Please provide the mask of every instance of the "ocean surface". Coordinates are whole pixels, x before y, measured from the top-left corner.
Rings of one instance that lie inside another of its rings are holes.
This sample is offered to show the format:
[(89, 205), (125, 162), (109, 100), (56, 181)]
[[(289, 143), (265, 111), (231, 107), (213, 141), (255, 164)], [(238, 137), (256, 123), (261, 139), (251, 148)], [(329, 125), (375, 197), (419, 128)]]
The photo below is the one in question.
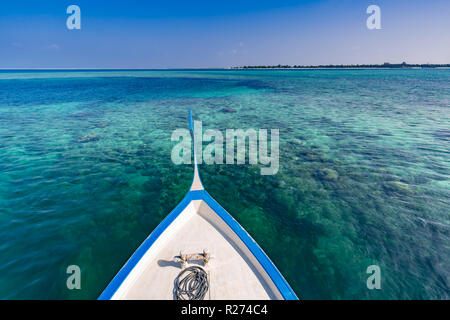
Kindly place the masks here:
[[(171, 162), (172, 130), (187, 127), (187, 110), (192, 108), (195, 119), (202, 120), (204, 129), (280, 129), (280, 170), (275, 176), (261, 176), (259, 165), (202, 165), (200, 169), (205, 188), (256, 240), (283, 274), (301, 299), (450, 299), (450, 70), (173, 70), (169, 71), (0, 71), (0, 299), (95, 299), (141, 243), (184, 196), (191, 183), (192, 165), (176, 165)], [(81, 267), (81, 290), (68, 290), (66, 269), (70, 264)], [(366, 285), (369, 265), (378, 265), (381, 270), (381, 290), (369, 290)], [(224, 112), (223, 108), (232, 108), (237, 112)]]

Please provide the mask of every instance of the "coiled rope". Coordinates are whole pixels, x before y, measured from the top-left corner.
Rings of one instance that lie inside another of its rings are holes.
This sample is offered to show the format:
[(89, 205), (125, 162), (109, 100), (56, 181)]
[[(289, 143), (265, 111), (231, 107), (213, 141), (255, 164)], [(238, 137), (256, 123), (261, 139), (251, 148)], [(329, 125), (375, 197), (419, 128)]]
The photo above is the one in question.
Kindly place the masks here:
[(191, 266), (181, 271), (175, 280), (174, 293), (177, 300), (203, 300), (209, 288), (209, 284), (208, 277), (207, 273), (201, 267), (195, 266)]

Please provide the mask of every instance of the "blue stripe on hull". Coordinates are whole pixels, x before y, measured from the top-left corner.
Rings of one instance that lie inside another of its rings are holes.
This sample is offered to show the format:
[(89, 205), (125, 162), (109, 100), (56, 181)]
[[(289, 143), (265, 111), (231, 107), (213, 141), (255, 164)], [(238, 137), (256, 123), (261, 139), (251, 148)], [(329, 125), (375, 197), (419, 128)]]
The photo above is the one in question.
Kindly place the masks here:
[(261, 248), (232, 216), (214, 199), (205, 191), (202, 199), (217, 213), (238, 236), (244, 243), (250, 251), (255, 257), (267, 273), (285, 300), (298, 300), (297, 296), (279, 271)]
[(159, 237), (189, 204), (193, 200), (204, 200), (236, 234), (243, 242), (265, 270), (285, 300), (296, 300), (298, 299), (294, 292), (282, 275), (264, 252), (259, 246), (239, 224), (227, 211), (204, 190), (199, 191), (192, 191), (188, 192), (182, 201), (178, 205), (157, 227), (135, 252), (103, 292), (98, 299), (101, 300), (109, 300), (119, 288), (127, 277), (145, 254)]

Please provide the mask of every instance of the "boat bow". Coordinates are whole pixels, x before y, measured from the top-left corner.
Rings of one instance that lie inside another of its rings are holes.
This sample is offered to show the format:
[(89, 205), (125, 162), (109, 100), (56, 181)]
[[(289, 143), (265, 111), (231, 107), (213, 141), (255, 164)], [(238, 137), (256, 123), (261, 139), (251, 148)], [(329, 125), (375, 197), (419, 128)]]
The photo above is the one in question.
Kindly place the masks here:
[(236, 300), (245, 299), (279, 299), (294, 300), (298, 299), (294, 292), (282, 275), (265, 253), (246, 231), (239, 224), (204, 188), (201, 182), (198, 168), (196, 143), (194, 137), (194, 128), (191, 114), (189, 110), (189, 123), (192, 138), (194, 142), (194, 175), (191, 188), (183, 199), (168, 216), (164, 219), (141, 245), (126, 263), (98, 298), (102, 300), (109, 299), (172, 299), (176, 297), (172, 291), (171, 287), (180, 270), (179, 266), (171, 259), (183, 249), (198, 251), (206, 247), (213, 253), (214, 259), (204, 267), (208, 274), (210, 285), (206, 299)]

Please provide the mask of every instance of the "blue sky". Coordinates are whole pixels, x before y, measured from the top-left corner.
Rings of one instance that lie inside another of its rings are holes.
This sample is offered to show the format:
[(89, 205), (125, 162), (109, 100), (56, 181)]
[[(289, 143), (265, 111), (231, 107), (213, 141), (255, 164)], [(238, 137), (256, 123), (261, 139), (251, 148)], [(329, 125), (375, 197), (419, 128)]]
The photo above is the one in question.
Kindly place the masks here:
[[(338, 64), (394, 62), (425, 63), (450, 63), (450, 0), (390, 0), (386, 1), (344, 0), (293, 1), (289, 0), (269, 1), (265, 0), (189, 1), (88, 0), (26, 1), (18, 0), (0, 4), (0, 68), (152, 68), (225, 67), (246, 65), (303, 64)], [(66, 7), (76, 3), (81, 9), (82, 30), (67, 30), (66, 25)], [(368, 30), (366, 26), (367, 6), (375, 4), (381, 8), (381, 30)]]

